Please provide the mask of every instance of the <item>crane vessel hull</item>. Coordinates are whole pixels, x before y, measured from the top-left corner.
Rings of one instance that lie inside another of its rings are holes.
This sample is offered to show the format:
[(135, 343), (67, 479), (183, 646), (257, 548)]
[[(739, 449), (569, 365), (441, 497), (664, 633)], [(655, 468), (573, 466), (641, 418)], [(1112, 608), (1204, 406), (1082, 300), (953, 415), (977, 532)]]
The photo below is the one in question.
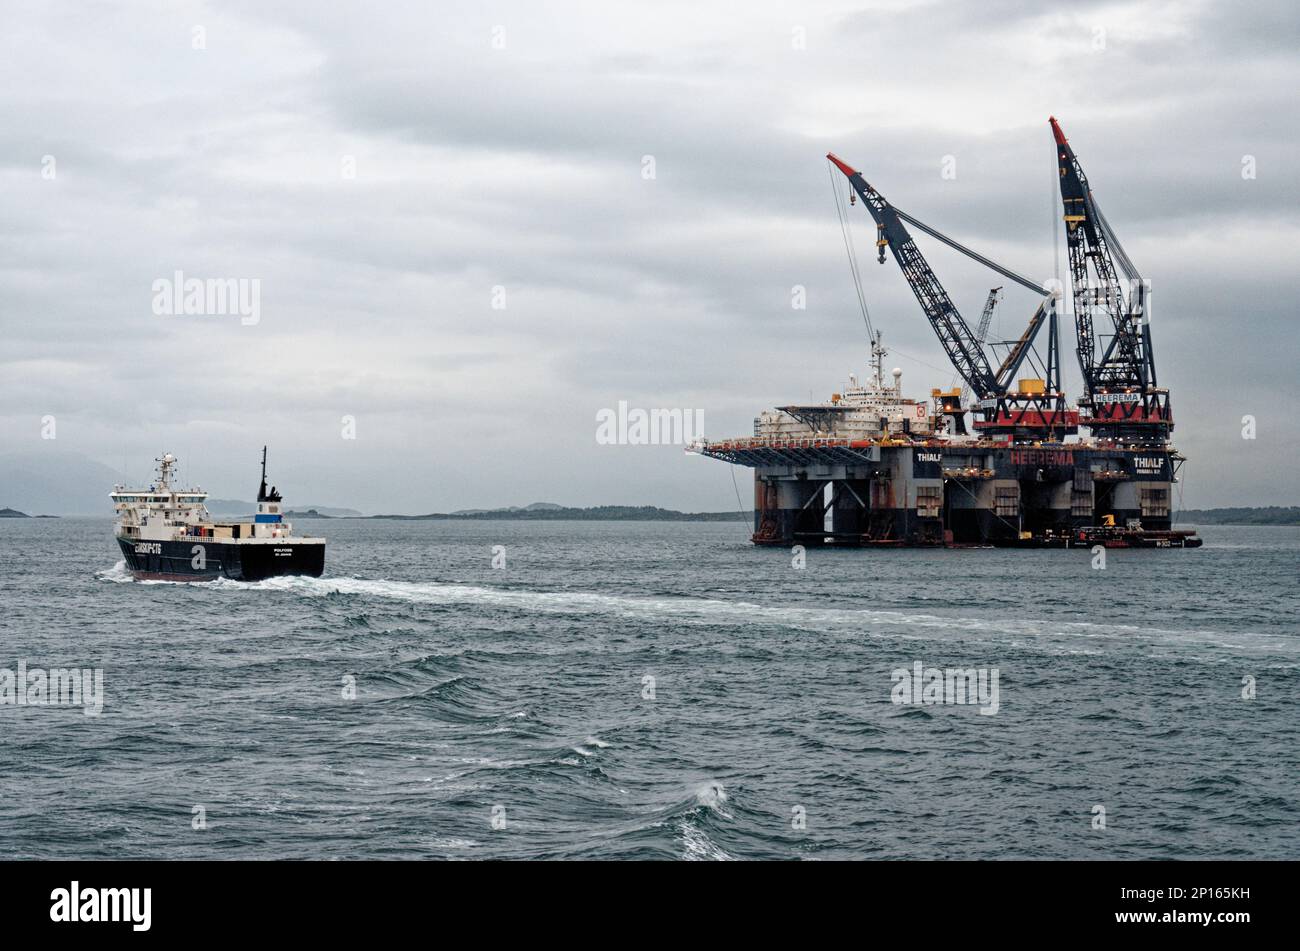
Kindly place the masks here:
[(1086, 547), (1199, 547), (1195, 532), (1174, 530), (1171, 523), (1171, 498), (1179, 456), (1168, 448), (1095, 447), (1075, 443), (1026, 447), (974, 443), (966, 445), (910, 444), (827, 438), (792, 439), (752, 438), (709, 442), (695, 447), (700, 454), (754, 468), (754, 543), (765, 545)]
[[(827, 401), (768, 409), (755, 418), (752, 437), (697, 441), (688, 448), (697, 454), (754, 469), (754, 544), (778, 546), (944, 546), (1193, 548), (1202, 544), (1196, 533), (1172, 528), (1172, 496), (1183, 457), (1165, 440), (1138, 444), (1076, 436), (1077, 413), (1025, 411), (1012, 428), (1035, 426), (1029, 434), (1013, 432), (995, 439), (965, 432), (965, 410), (953, 391), (931, 390), (931, 402), (904, 397), (900, 369), (885, 372), (880, 334), (872, 340), (873, 374), (864, 382), (854, 377)], [(1041, 379), (1021, 380), (1014, 395), (1039, 394)], [(1049, 438), (1052, 432), (1070, 433), (1069, 440)]]

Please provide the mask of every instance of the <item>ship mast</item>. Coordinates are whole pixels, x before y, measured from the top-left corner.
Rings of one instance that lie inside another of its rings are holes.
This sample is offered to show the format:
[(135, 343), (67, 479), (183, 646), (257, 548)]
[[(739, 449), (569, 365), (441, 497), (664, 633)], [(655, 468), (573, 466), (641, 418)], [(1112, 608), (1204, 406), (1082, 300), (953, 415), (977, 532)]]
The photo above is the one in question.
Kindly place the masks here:
[(874, 368), (875, 384), (877, 388), (883, 388), (883, 360), (889, 351), (882, 344), (882, 331), (876, 331), (873, 336), (871, 349), (872, 357), (872, 364)]
[(281, 496), (273, 486), (268, 493), (266, 477), (266, 460), (267, 448), (264, 444), (261, 465), (261, 478), (257, 500), (259, 503), (266, 502), (280, 502)]
[(158, 483), (160, 491), (170, 491), (170, 480), (172, 469), (177, 459), (171, 453), (165, 453), (155, 461), (159, 463), (158, 470), (159, 476)]

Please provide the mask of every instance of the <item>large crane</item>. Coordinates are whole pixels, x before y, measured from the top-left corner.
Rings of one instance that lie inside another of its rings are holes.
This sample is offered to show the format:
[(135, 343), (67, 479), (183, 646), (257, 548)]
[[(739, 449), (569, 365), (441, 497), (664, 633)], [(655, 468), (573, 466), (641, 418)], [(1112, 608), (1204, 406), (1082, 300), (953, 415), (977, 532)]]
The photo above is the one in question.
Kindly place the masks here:
[(843, 172), (877, 223), (878, 235), (878, 261), (885, 261), (885, 246), (889, 247), (957, 372), (982, 397), (994, 395), (998, 387), (997, 379), (981, 346), (916, 245), (894, 208), (864, 180), (860, 173), (832, 154), (826, 157)]
[[(1168, 390), (1158, 387), (1150, 333), (1148, 289), (1099, 208), (1080, 163), (1054, 116), (1048, 119), (1055, 139), (1070, 271), (1079, 363), (1086, 391), (1079, 404), (1088, 411), (1082, 420), (1099, 438), (1158, 443), (1166, 441), (1173, 426)], [(1099, 317), (1104, 323), (1100, 338), (1094, 324)]]
[[(1031, 280), (975, 252), (890, 204), (858, 171), (830, 152), (827, 157), (845, 176), (877, 224), (878, 261), (883, 264), (888, 246), (958, 374), (979, 398), (979, 408), (987, 417), (975, 426), (988, 435), (1008, 435), (1026, 438), (1049, 438), (1077, 431), (1077, 413), (1067, 412), (1060, 384), (1057, 345), (1055, 297)], [(996, 371), (991, 368), (980, 338), (972, 332), (907, 230), (904, 221), (1017, 283), (1043, 296), (1020, 339), (1007, 342), (1008, 353)], [(1012, 381), (1031, 351), (1034, 339), (1045, 322), (1051, 325), (1046, 375), (1028, 392), (1011, 391)]]
[[(987, 342), (989, 329), (996, 306), (1002, 296), (1002, 287), (996, 287), (991, 289), (985, 303), (975, 335), (977, 342), (982, 345)], [(969, 402), (970, 396), (969, 384), (962, 388), (960, 405), (965, 405)]]

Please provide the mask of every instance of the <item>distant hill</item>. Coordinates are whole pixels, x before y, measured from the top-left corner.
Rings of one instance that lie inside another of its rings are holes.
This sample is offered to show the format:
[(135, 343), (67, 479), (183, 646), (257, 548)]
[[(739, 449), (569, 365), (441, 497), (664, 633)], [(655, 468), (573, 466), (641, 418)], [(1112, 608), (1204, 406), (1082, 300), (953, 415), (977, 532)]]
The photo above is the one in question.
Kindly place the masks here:
[[(588, 508), (576, 508), (547, 503), (535, 503), (529, 506), (492, 509), (473, 509), (421, 515), (378, 515), (369, 517), (418, 520), (531, 520), (630, 521), (683, 521), (706, 522), (730, 521), (743, 516), (747, 520), (752, 519), (752, 511), (703, 512), (689, 513), (652, 506), (600, 506)], [(1185, 510), (1175, 517), (1180, 524), (1269, 525), (1300, 525), (1300, 506), (1283, 507), (1273, 506), (1254, 508), (1228, 508)]]
[(129, 481), (123, 474), (84, 455), (58, 448), (56, 441), (50, 441), (33, 451), (0, 453), (0, 488), (4, 496), (1, 504), (25, 512), (111, 517), (114, 509), (108, 496), (114, 484)]
[[(60, 515), (113, 518), (114, 512), (109, 493), (115, 484), (148, 485), (151, 478), (147, 472), (131, 476), (104, 465), (83, 454), (59, 448), (58, 440), (40, 443), (40, 448), (21, 452), (0, 452), (0, 504), (20, 513), (55, 513)], [(226, 499), (210, 499), (208, 505), (213, 514), (223, 516), (252, 515), (256, 509), (256, 503)], [(340, 517), (355, 517), (363, 515), (359, 510), (318, 505), (301, 505), (300, 509), (315, 508), (320, 514)]]
[(1247, 507), (1204, 509), (1188, 509), (1176, 514), (1175, 522), (1183, 524), (1214, 525), (1300, 525), (1300, 506), (1271, 506), (1267, 507)]
[(554, 503), (538, 502), (522, 507), (514, 506), (492, 509), (471, 509), (457, 510), (447, 514), (451, 516), (466, 516), (485, 515), (495, 513), (512, 513), (562, 510), (566, 507)]
[[(227, 517), (231, 516), (250, 515), (256, 513), (256, 502), (239, 500), (209, 498), (205, 503), (210, 513), (216, 516)], [(294, 511), (301, 516), (310, 510), (323, 517), (363, 517), (363, 513), (356, 509), (324, 506), (320, 505), (303, 505), (294, 507)]]
[(743, 517), (747, 520), (752, 519), (752, 512), (714, 512), (688, 513), (651, 506), (600, 506), (588, 508), (573, 508), (547, 503), (535, 503), (529, 506), (487, 510), (465, 510), (449, 513), (435, 513), (414, 516), (400, 515), (378, 515), (369, 517), (411, 520), (544, 520), (617, 521), (675, 521), (710, 522), (734, 520)]
[(0, 509), (0, 518), (30, 518), (31, 516), (11, 508)]

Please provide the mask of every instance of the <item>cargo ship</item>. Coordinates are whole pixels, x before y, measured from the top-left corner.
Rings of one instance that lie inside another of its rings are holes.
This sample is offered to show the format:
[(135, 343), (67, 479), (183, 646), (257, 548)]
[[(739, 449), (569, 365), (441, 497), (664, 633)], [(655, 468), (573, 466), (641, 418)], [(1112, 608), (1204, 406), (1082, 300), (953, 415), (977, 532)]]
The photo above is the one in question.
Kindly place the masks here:
[(283, 520), (281, 494), (266, 481), (266, 446), (262, 455), (262, 474), (253, 521), (214, 521), (206, 508), (207, 493), (198, 488), (186, 489), (173, 486), (177, 458), (168, 452), (158, 458), (157, 480), (147, 488), (135, 489), (118, 484), (110, 494), (118, 517), (115, 534), (128, 570), (138, 580), (206, 581), (224, 578), (249, 582), (280, 575), (320, 576), (324, 570), (325, 538), (293, 536), (291, 524)]

